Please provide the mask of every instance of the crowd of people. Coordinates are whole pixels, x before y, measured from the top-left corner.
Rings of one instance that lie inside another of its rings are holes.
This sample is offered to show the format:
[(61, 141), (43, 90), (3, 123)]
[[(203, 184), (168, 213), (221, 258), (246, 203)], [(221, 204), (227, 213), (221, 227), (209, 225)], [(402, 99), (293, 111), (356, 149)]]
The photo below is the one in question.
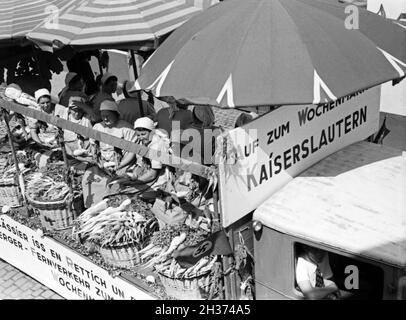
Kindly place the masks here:
[[(192, 106), (183, 104), (171, 97), (157, 98), (148, 92), (135, 89), (134, 81), (126, 80), (119, 84), (117, 76), (109, 72), (95, 77), (89, 63), (90, 56), (96, 56), (104, 67), (108, 62), (108, 56), (96, 50), (75, 55), (67, 61), (68, 72), (65, 78), (65, 86), (58, 94), (57, 101), (52, 101), (49, 77), (43, 82), (30, 83), (29, 87), (25, 86), (24, 81), (16, 81), (12, 85), (14, 89), (33, 95), (35, 102), (31, 107), (46, 113), (95, 130), (156, 150), (160, 154), (171, 154), (210, 166), (215, 148), (215, 137), (222, 132), (214, 126), (215, 117), (211, 106)], [(64, 146), (72, 166), (79, 164), (86, 168), (82, 183), (85, 206), (89, 207), (103, 198), (107, 194), (127, 187), (142, 191), (149, 190), (154, 191), (165, 185), (172, 169), (156, 159), (149, 159), (96, 140), (81, 136), (65, 128), (63, 132)], [(58, 147), (57, 138), (61, 131), (56, 127), (45, 122), (15, 114), (20, 124), (20, 131), (13, 131), (15, 143), (30, 142), (45, 150), (43, 154), (49, 154)], [(7, 70), (7, 84), (16, 79), (13, 70), (10, 66)], [(204, 135), (207, 128), (213, 135)], [(17, 69), (21, 68), (21, 60), (17, 65)], [(192, 149), (186, 146), (194, 142)], [(208, 149), (209, 156), (203, 156)]]

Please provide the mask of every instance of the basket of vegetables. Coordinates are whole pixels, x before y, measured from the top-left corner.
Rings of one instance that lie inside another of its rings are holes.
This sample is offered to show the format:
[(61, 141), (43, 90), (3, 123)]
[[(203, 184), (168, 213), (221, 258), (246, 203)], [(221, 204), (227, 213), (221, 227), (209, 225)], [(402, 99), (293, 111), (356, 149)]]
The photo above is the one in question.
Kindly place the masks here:
[[(16, 173), (16, 169), (11, 154), (6, 157), (1, 158), (0, 167), (0, 206), (18, 207), (22, 205), (23, 198), (22, 193), (19, 186), (19, 178)], [(22, 175), (29, 171), (32, 164), (28, 159), (25, 152), (18, 152), (17, 157), (19, 169)]]
[(74, 198), (67, 184), (62, 180), (64, 178), (56, 179), (55, 176), (51, 177), (43, 172), (36, 172), (28, 176), (27, 175), (26, 195), (27, 203), (33, 210), (33, 211), (39, 215), (42, 226), (47, 230), (52, 231), (61, 230), (70, 228), (76, 215), (76, 213), (72, 206)]
[(147, 218), (131, 209), (131, 199), (126, 199), (118, 206), (114, 207), (108, 205), (108, 199), (105, 199), (86, 210), (76, 221), (74, 235), (78, 236), (82, 241), (87, 241), (95, 243), (99, 252), (106, 263), (117, 267), (128, 268), (135, 266), (140, 262), (139, 251), (146, 245), (152, 233), (156, 230), (158, 225), (155, 218)]
[(0, 180), (0, 206), (4, 206), (6, 205), (12, 207), (17, 207), (22, 205), (22, 195), (19, 186), (18, 182), (18, 178), (14, 174), (8, 177), (6, 172)]
[(188, 268), (182, 267), (177, 263), (176, 259), (169, 260), (165, 263), (158, 265), (156, 269), (160, 278), (162, 284), (165, 288), (166, 295), (179, 300), (201, 300), (206, 299), (209, 294), (213, 279), (212, 274), (212, 270), (217, 259), (217, 256), (211, 257), (206, 256), (202, 258), (194, 265)]
[[(189, 217), (184, 223), (173, 225), (167, 225), (152, 236), (151, 243), (139, 252), (142, 265), (146, 268), (153, 267), (158, 274), (165, 289), (167, 295), (176, 299), (193, 299), (197, 300), (205, 298), (209, 292), (210, 286), (211, 271), (216, 261), (216, 257), (211, 259), (207, 256), (199, 260), (196, 264), (185, 267), (180, 265), (173, 257), (173, 253), (177, 250), (188, 247), (192, 247), (206, 239), (210, 234), (210, 230), (207, 224), (211, 225), (209, 219), (200, 217), (198, 221), (193, 220)], [(199, 226), (204, 225), (203, 229)]]

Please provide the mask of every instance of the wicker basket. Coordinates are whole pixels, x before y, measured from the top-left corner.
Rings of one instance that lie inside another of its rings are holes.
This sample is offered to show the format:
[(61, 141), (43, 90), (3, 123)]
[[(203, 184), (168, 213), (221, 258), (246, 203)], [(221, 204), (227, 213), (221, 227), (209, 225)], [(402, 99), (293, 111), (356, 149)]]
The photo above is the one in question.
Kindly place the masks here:
[(73, 221), (76, 217), (76, 214), (72, 207), (72, 197), (69, 193), (63, 200), (52, 202), (45, 202), (37, 201), (31, 198), (26, 193), (26, 198), (29, 205), (39, 216), (43, 228), (50, 231), (54, 231), (66, 229), (71, 227)]
[(139, 256), (137, 247), (135, 243), (125, 243), (125, 244), (114, 246), (105, 246), (99, 248), (99, 252), (103, 258), (106, 263), (114, 266), (126, 268), (134, 267), (135, 265), (139, 264), (140, 260), (140, 256)]
[(23, 199), (21, 191), (20, 191), (18, 182), (16, 178), (8, 178), (6, 179), (0, 179), (0, 206), (4, 206), (6, 205), (12, 207), (18, 207), (22, 205)]
[(209, 294), (212, 279), (210, 269), (207, 272), (201, 273), (189, 278), (176, 278), (170, 277), (163, 273), (157, 272), (168, 296), (174, 298), (178, 300), (204, 300)]

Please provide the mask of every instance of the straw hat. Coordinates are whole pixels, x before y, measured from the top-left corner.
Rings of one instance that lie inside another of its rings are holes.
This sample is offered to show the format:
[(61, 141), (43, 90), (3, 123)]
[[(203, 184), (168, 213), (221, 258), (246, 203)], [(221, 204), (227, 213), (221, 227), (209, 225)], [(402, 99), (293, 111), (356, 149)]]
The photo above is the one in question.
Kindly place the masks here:
[(100, 111), (104, 111), (102, 110), (109, 111), (114, 111), (118, 113), (119, 114), (118, 106), (117, 106), (116, 102), (109, 100), (104, 100), (100, 105)]
[(213, 125), (213, 124), (215, 120), (215, 116), (213, 111), (211, 107), (209, 106), (194, 106), (192, 111), (194, 114), (196, 118), (202, 122), (204, 126), (208, 126)]
[(114, 75), (108, 72), (107, 72), (101, 77), (101, 81), (100, 79), (102, 85), (104, 85), (107, 80), (113, 77), (117, 80), (118, 80), (117, 76)]
[(74, 72), (71, 72), (67, 73), (67, 74), (65, 78), (65, 85), (68, 86), (69, 86), (70, 83), (74, 78), (79, 77), (80, 77), (80, 75)]
[(84, 102), (84, 98), (83, 98), (79, 96), (71, 96), (69, 99), (68, 108), (73, 109), (80, 109), (76, 104), (75, 106), (74, 102)]

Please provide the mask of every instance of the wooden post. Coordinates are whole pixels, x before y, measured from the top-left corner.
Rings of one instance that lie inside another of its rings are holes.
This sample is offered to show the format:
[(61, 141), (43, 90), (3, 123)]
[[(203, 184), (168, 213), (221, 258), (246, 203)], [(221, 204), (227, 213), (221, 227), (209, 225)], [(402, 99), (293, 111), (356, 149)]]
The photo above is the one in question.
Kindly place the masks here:
[[(217, 191), (218, 189), (216, 187), (216, 190), (213, 190), (213, 203), (214, 207), (215, 219), (220, 221), (220, 215), (218, 205), (218, 196)], [(224, 300), (224, 288), (222, 283), (220, 281), (220, 286), (219, 290), (220, 294), (220, 299)], [(224, 261), (220, 260), (221, 266), (221, 271), (224, 272), (224, 267), (223, 262)]]
[(25, 195), (24, 191), (25, 189), (23, 179), (20, 178), (21, 174), (18, 164), (18, 161), (15, 148), (14, 143), (12, 139), (12, 135), (9, 124), (8, 112), (4, 109), (3, 108), (1, 109), (4, 121), (5, 121), (6, 127), (7, 132), (12, 153), (16, 170), (16, 175), (17, 175), (20, 186), (21, 191), (23, 198), (24, 204), (25, 202)]
[[(136, 63), (134, 51), (133, 49), (130, 49), (130, 55), (133, 62), (133, 68), (135, 82), (138, 78), (137, 65)], [(141, 93), (138, 89), (137, 91), (137, 98), (139, 103), (140, 113), (141, 117), (144, 117), (144, 113), (142, 100)]]
[(71, 195), (73, 195), (73, 193), (70, 176), (70, 168), (66, 151), (65, 146), (64, 138), (63, 137), (63, 130), (60, 128), (58, 128), (58, 142), (61, 148), (65, 165), (66, 169), (65, 181), (67, 184)]
[[(225, 298), (228, 300), (233, 300), (237, 299), (236, 286), (236, 279), (235, 274), (232, 273), (224, 277), (225, 293)], [(218, 205), (219, 193), (219, 189), (217, 188), (213, 195), (214, 207), (218, 217), (219, 221), (221, 221), (221, 217), (220, 212)], [(223, 257), (222, 262), (223, 272), (230, 268), (234, 262), (234, 257)], [(233, 231), (232, 229), (225, 233), (229, 239), (231, 249), (234, 251), (234, 238)]]

